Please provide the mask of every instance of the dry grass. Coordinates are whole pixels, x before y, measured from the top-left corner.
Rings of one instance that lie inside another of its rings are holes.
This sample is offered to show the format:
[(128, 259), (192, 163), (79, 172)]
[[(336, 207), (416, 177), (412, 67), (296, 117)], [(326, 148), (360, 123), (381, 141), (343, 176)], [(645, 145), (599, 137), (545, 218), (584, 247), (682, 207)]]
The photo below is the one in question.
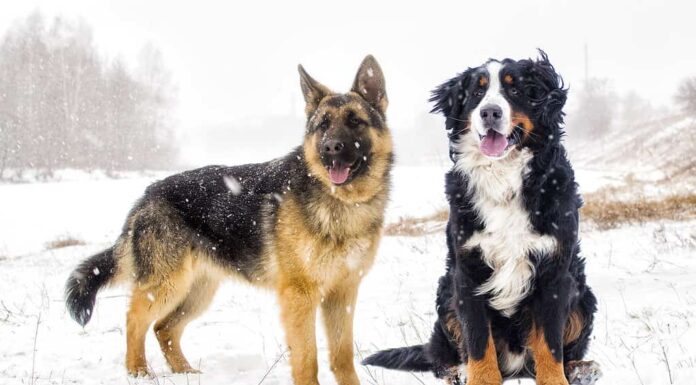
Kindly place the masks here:
[(85, 242), (79, 239), (74, 238), (70, 236), (62, 236), (45, 244), (46, 249), (50, 250), (63, 248), (72, 246), (85, 245)]
[(408, 216), (399, 218), (399, 222), (387, 224), (385, 228), (385, 235), (392, 236), (419, 236), (440, 231), (444, 228), (444, 222), (446, 222), (449, 214), (449, 210), (445, 209), (436, 212), (436, 213), (423, 217), (412, 217)]
[[(669, 220), (684, 220), (696, 218), (696, 193), (686, 193), (651, 199), (643, 198), (635, 200), (620, 200), (616, 198), (621, 189), (613, 188), (606, 188), (594, 193), (585, 195), (585, 204), (581, 211), (581, 219), (590, 223), (602, 230), (611, 229), (627, 223), (642, 223), (648, 221), (664, 219)], [(430, 215), (422, 217), (401, 217), (398, 222), (389, 224), (385, 228), (385, 236), (420, 236), (437, 232), (444, 229), (444, 223), (448, 220), (449, 211), (445, 209)]]
[(641, 198), (637, 200), (629, 201), (616, 200), (611, 198), (611, 194), (608, 190), (585, 195), (585, 204), (581, 211), (581, 219), (593, 222), (599, 229), (611, 229), (625, 223), (642, 223), (647, 221), (663, 219), (674, 220), (683, 220), (696, 218), (696, 193), (689, 193), (652, 199)]

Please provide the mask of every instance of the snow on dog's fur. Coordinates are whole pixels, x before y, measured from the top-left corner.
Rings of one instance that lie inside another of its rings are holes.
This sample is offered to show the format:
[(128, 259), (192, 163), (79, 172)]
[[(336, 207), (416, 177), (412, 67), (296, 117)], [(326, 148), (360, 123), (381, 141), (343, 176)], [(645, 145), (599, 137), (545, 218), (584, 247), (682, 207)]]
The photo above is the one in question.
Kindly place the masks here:
[(359, 383), (354, 367), (352, 326), (358, 288), (364, 274), (372, 266), (380, 240), (385, 208), (388, 200), (392, 159), (391, 135), (386, 123), (387, 100), (384, 76), (376, 60), (368, 55), (359, 68), (351, 91), (337, 94), (315, 80), (300, 66), (300, 82), (306, 103), (307, 121), (303, 144), (281, 158), (263, 163), (234, 166), (209, 166), (176, 174), (150, 185), (128, 215), (122, 232), (114, 246), (83, 261), (69, 277), (66, 286), (66, 305), (71, 316), (83, 326), (90, 320), (98, 291), (106, 285), (124, 282), (133, 283), (127, 321), (126, 368), (131, 375), (144, 375), (150, 372), (145, 354), (145, 336), (152, 322), (162, 351), (174, 373), (196, 372), (183, 354), (180, 342), (185, 326), (205, 311), (223, 278), (233, 277), (276, 291), (289, 349), (293, 380), (297, 384), (317, 383), (318, 370), (315, 325), (317, 309), (321, 308), (329, 343), (330, 365), (338, 383), (354, 385)]

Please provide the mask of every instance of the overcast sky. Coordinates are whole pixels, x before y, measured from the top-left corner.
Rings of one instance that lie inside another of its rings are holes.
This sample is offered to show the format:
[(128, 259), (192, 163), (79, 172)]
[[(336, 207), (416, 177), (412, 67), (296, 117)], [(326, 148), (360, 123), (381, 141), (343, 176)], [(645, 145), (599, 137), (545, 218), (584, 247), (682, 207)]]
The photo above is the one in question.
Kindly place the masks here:
[(151, 42), (160, 49), (179, 89), (177, 119), (182, 130), (271, 113), (293, 113), (301, 116), (302, 107), (296, 65), (301, 62), (312, 76), (335, 90), (348, 90), (360, 60), (368, 53), (375, 55), (386, 73), (390, 104), (389, 117), (392, 128), (413, 126), (414, 118), (430, 108), (426, 103), (429, 91), (440, 82), (469, 66), (478, 65), (489, 57), (534, 57), (536, 47), (542, 47), (570, 86), (579, 85), (584, 76), (584, 44), (589, 46), (589, 70), (591, 76), (610, 78), (615, 89), (622, 93), (632, 89), (659, 105), (669, 104), (681, 78), (696, 75), (696, 1), (512, 1), (508, 4), (489, 1), (423, 2), (417, 7), (400, 2), (352, 1), (243, 1), (159, 1), (33, 0), (5, 1), (0, 6), (0, 30), (4, 31), (15, 21), (38, 9), (49, 18), (59, 14), (71, 20), (81, 18), (93, 27), (95, 44), (108, 57), (120, 55), (131, 63), (144, 43)]

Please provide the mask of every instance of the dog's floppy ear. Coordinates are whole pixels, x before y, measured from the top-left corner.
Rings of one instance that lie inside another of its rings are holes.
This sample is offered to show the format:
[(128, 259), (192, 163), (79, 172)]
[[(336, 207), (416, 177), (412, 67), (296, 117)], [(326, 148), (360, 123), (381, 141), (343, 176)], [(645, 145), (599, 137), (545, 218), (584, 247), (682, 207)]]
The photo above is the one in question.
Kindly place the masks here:
[(436, 103), (431, 111), (433, 113), (441, 112), (446, 118), (445, 127), (448, 131), (462, 125), (462, 118), (459, 116), (469, 96), (467, 90), (471, 81), (471, 75), (474, 69), (470, 68), (464, 72), (442, 84), (432, 91), (431, 97), (428, 101)]
[(540, 118), (543, 123), (548, 127), (559, 127), (563, 122), (563, 118), (564, 114), (562, 110), (565, 104), (567, 97), (567, 88), (564, 88), (564, 84), (563, 79), (559, 76), (550, 62), (546, 53), (542, 50), (538, 49), (540, 57), (532, 62), (532, 74), (531, 78), (535, 81), (538, 93), (534, 99), (543, 107)]
[(388, 100), (386, 92), (384, 75), (377, 61), (372, 55), (368, 55), (364, 59), (361, 64), (356, 75), (351, 91), (359, 94), (371, 105), (384, 116), (388, 104)]
[(305, 111), (308, 117), (312, 115), (317, 108), (321, 100), (326, 96), (332, 93), (328, 88), (315, 80), (306, 72), (301, 64), (297, 66), (300, 76), (300, 84), (306, 104)]

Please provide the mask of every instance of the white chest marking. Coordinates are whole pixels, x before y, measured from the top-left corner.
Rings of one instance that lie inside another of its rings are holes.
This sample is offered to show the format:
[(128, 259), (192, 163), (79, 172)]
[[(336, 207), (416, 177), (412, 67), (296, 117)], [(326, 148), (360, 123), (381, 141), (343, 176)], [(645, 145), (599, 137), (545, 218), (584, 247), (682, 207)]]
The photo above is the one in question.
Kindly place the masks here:
[(481, 154), (471, 132), (463, 136), (457, 146), (459, 154), (454, 168), (470, 177), (469, 192), (474, 206), (484, 225), (484, 230), (475, 232), (463, 246), (464, 250), (480, 247), (486, 264), (494, 270), (492, 276), (477, 289), (477, 294), (490, 294), (490, 305), (508, 317), (514, 314), (520, 301), (529, 293), (535, 272), (534, 266), (528, 257), (530, 252), (548, 253), (556, 248), (556, 239), (550, 236), (540, 235), (533, 230), (529, 218), (529, 214), (522, 204), (522, 183), (525, 174), (529, 172), (528, 163), (533, 157), (528, 150), (514, 151), (504, 159), (490, 160)]

